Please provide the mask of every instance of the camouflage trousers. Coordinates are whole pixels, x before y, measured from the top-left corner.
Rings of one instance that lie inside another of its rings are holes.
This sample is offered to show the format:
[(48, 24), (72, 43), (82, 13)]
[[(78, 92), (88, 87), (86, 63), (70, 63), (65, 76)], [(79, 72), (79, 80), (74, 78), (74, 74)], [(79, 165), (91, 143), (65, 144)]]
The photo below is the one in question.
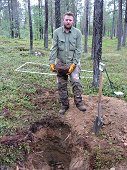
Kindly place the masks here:
[[(72, 90), (74, 97), (74, 101), (76, 105), (80, 105), (82, 102), (82, 98), (81, 94), (82, 92), (82, 87), (80, 83), (79, 74), (80, 76), (80, 70), (81, 70), (79, 65), (77, 65), (75, 69), (69, 76), (70, 76), (70, 80), (72, 88)], [(67, 106), (69, 106), (68, 93), (68, 87), (67, 89), (68, 81), (68, 75), (62, 75), (58, 73), (57, 75), (58, 89), (60, 101), (62, 105), (66, 107)]]

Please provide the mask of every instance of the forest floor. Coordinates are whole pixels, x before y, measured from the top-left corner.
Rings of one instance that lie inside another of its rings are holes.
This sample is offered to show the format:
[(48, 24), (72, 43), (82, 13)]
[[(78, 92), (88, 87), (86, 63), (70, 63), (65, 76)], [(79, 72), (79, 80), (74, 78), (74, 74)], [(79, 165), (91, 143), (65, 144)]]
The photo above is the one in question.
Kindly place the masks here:
[[(125, 54), (127, 54), (127, 48), (123, 47), (120, 51), (116, 51), (117, 40), (111, 40), (106, 37), (103, 43), (103, 54), (102, 58), (113, 84), (113, 90), (117, 91), (121, 91), (125, 94), (118, 98), (112, 93), (106, 74), (103, 74), (103, 91), (101, 112), (103, 116), (104, 123), (97, 136), (93, 131), (93, 128), (97, 113), (98, 101), (98, 88), (91, 87), (91, 80), (92, 72), (88, 71), (93, 69), (93, 62), (91, 59), (91, 45), (89, 45), (89, 54), (82, 54), (81, 67), (89, 72), (82, 72), (81, 75), (88, 78), (81, 78), (81, 82), (83, 87), (83, 97), (87, 110), (86, 112), (80, 112), (75, 106), (73, 102), (73, 96), (68, 86), (69, 93), (70, 107), (66, 114), (62, 116), (58, 114), (60, 106), (57, 88), (56, 77), (39, 74), (33, 74), (32, 71), (42, 73), (42, 72), (51, 73), (48, 67), (43, 67), (42, 64), (49, 64), (49, 55), (50, 49), (46, 49), (42, 48), (42, 41), (34, 41), (35, 52), (32, 54), (29, 53), (29, 44), (24, 40), (0, 38), (0, 92), (1, 99), (0, 100), (0, 170), (67, 170), (127, 170), (127, 88), (127, 70), (126, 68), (127, 58)], [(27, 72), (17, 72), (16, 69), (19, 68)], [(36, 63), (34, 64), (23, 65), (26, 63)], [(39, 51), (39, 55), (35, 54)], [(20, 67), (24, 65), (22, 69)]]
[[(38, 87), (34, 95), (29, 95), (30, 100), (32, 104), (36, 106), (36, 110), (33, 111), (37, 113), (39, 109), (43, 110), (48, 109), (48, 113), (44, 116), (38, 121), (33, 122), (30, 126), (28, 131), (23, 132), (18, 130), (16, 134), (11, 136), (4, 136), (0, 139), (0, 143), (10, 145), (24, 142), (29, 145), (30, 151), (23, 154), (27, 161), (23, 162), (18, 161), (17, 169), (21, 169), (25, 166), (27, 170), (55, 170), (59, 169), (72, 170), (92, 170), (96, 169), (101, 170), (101, 169), (106, 170), (110, 169), (115, 170), (127, 170), (127, 122), (126, 124), (127, 116), (127, 103), (120, 99), (112, 97), (108, 97), (102, 96), (102, 107), (101, 112), (103, 115), (104, 123), (102, 128), (97, 136), (94, 134), (93, 129), (95, 119), (97, 111), (98, 96), (87, 96), (83, 95), (83, 99), (85, 103), (87, 108), (87, 112), (80, 112), (75, 106), (72, 98), (70, 98), (70, 107), (66, 114), (62, 116), (56, 113), (52, 105), (52, 103), (58, 102), (58, 94), (57, 90), (55, 91)], [(32, 114), (28, 114), (30, 116), (24, 117), (24, 121), (32, 119)]]

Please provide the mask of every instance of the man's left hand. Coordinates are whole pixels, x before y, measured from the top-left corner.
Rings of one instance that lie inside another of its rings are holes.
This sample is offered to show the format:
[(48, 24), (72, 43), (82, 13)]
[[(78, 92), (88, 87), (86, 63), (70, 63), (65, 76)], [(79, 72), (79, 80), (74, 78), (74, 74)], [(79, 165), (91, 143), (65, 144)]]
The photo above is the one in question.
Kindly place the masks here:
[(76, 66), (74, 63), (72, 65), (71, 63), (67, 74), (67, 75), (71, 74), (74, 70)]

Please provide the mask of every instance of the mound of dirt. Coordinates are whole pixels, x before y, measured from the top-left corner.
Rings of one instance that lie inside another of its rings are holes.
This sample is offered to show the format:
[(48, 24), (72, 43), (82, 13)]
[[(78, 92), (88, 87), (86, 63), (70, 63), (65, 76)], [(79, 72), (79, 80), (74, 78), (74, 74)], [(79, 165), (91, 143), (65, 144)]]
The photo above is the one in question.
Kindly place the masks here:
[[(103, 96), (102, 98), (101, 109), (101, 113), (103, 117), (104, 124), (102, 129), (100, 133), (101, 136), (102, 134), (109, 138), (111, 138), (117, 142), (122, 143), (126, 145), (125, 143), (127, 143), (127, 123), (126, 125), (127, 117), (127, 103), (124, 101), (117, 98)], [(73, 127), (77, 129), (75, 130), (80, 132), (79, 133), (91, 134), (93, 126), (97, 113), (98, 101), (98, 97), (96, 96), (83, 96), (84, 101), (86, 105), (87, 111), (84, 113), (79, 111), (75, 106), (73, 102), (73, 99), (70, 99), (70, 108), (68, 112), (65, 116), (65, 117), (69, 122), (72, 126)]]
[[(119, 169), (123, 170), (127, 169), (127, 164), (126, 160), (122, 162), (126, 157), (127, 155), (127, 103), (124, 101), (120, 99), (111, 97), (107, 97), (103, 96), (102, 98), (101, 109), (101, 113), (103, 117), (104, 124), (97, 137), (93, 132), (93, 129), (94, 123), (97, 113), (98, 101), (98, 97), (96, 96), (83, 96), (83, 98), (87, 108), (87, 110), (85, 113), (81, 112), (76, 108), (74, 104), (73, 99), (70, 99), (70, 108), (66, 115), (65, 114), (65, 119), (71, 126), (74, 131), (75, 131), (85, 139), (91, 148), (93, 155), (95, 154), (94, 160), (91, 160), (94, 162), (93, 169), (100, 168), (98, 169), (103, 169), (115, 167), (115, 170)], [(101, 163), (101, 166), (100, 166), (96, 164)]]

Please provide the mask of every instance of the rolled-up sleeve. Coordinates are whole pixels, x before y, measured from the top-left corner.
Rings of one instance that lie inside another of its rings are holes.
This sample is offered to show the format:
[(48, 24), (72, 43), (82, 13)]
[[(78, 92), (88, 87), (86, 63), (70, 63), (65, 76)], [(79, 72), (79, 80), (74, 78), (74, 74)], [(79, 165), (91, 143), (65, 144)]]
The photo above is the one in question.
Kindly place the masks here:
[(51, 64), (55, 64), (55, 61), (57, 57), (58, 47), (58, 42), (57, 38), (58, 40), (57, 36), (57, 32), (55, 31), (54, 30), (53, 41), (52, 46), (50, 52), (49, 63)]
[(74, 54), (73, 62), (74, 64), (78, 64), (80, 61), (82, 50), (82, 35), (80, 30), (77, 30), (77, 35), (76, 48)]

